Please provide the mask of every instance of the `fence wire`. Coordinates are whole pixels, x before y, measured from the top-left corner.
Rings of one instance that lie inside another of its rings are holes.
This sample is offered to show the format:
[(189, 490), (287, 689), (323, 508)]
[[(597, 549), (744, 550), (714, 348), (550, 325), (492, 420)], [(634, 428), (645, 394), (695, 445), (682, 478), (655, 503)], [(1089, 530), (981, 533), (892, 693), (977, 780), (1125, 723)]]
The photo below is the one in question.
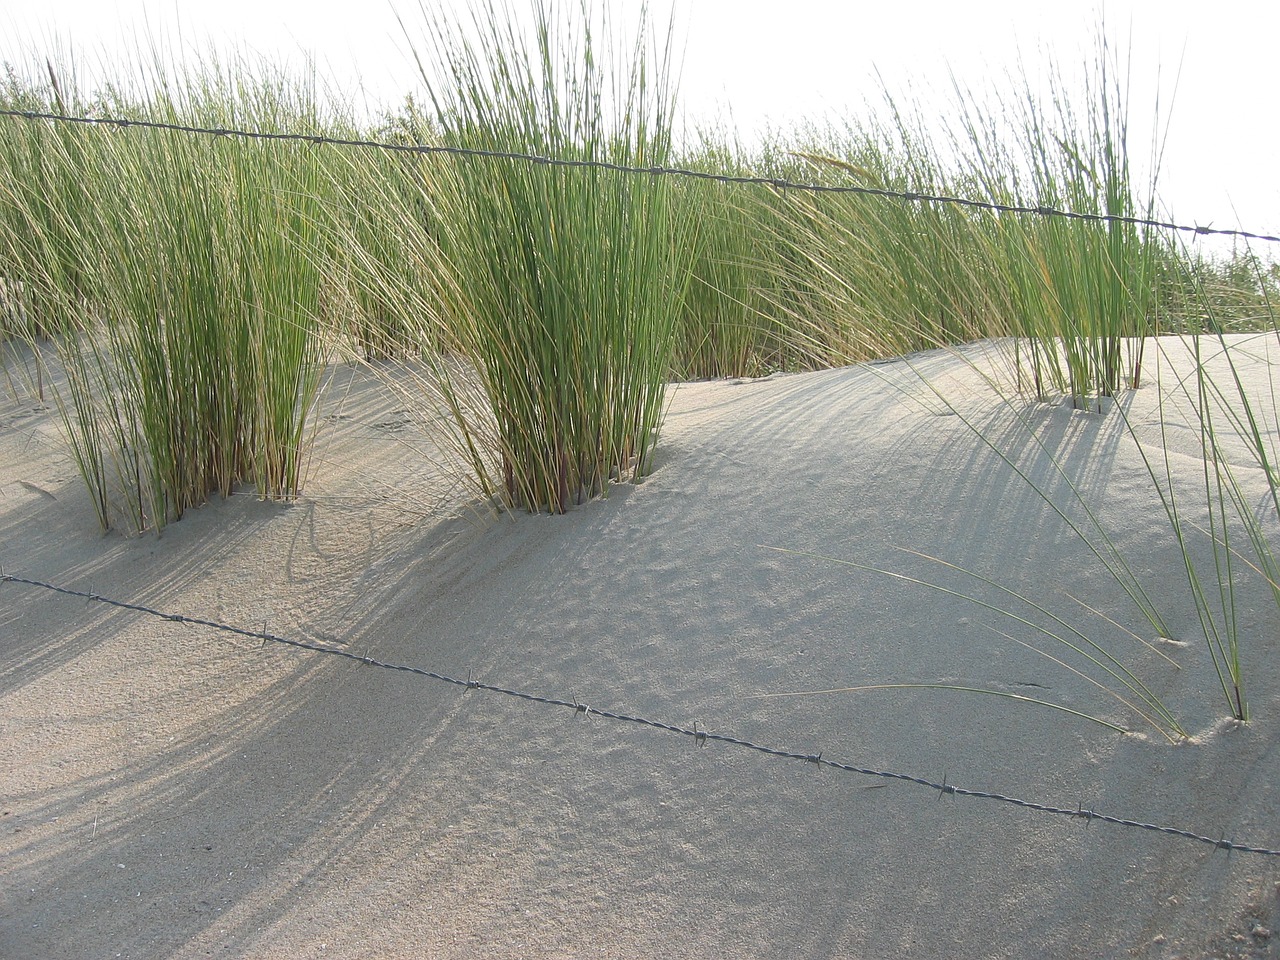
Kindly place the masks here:
[(637, 175), (673, 176), (735, 184), (754, 184), (785, 191), (837, 194), (854, 194), (896, 199), (908, 202), (931, 202), (1001, 213), (1028, 214), (1092, 222), (1129, 224), (1205, 236), (1219, 236), (1280, 243), (1280, 237), (1243, 230), (1183, 224), (1140, 217), (1074, 212), (1043, 205), (1017, 205), (959, 197), (854, 185), (826, 185), (769, 177), (719, 174), (680, 167), (624, 165), (606, 161), (558, 158), (528, 153), (484, 150), (445, 145), (401, 144), (373, 140), (338, 138), (321, 135), (239, 130), (120, 118), (90, 117), (0, 108), (0, 115), (30, 120), (107, 126), (119, 129), (135, 127), (210, 136), (340, 146), (421, 155), (434, 154), (519, 161), (554, 167), (598, 169)]
[(0, 573), (0, 583), (20, 584), (136, 612), (167, 621), (210, 628), (217, 631), (350, 660), (371, 667), (413, 674), (470, 690), (479, 690), (545, 705), (572, 709), (575, 714), (633, 724), (690, 738), (698, 748), (713, 742), (748, 749), (771, 757), (817, 765), (867, 777), (903, 782), (938, 791), (940, 796), (955, 796), (989, 800), (1041, 813), (1062, 816), (1090, 823), (1094, 821), (1181, 838), (1221, 850), (1280, 858), (1280, 850), (1202, 835), (1185, 829), (1106, 814), (1083, 806), (1061, 807), (986, 791), (970, 789), (947, 783), (945, 777), (940, 783), (904, 773), (873, 769), (832, 760), (819, 753), (799, 753), (701, 729), (697, 723), (691, 728), (650, 718), (602, 709), (578, 701), (555, 698), (511, 689), (470, 678), (463, 680), (415, 666), (389, 663), (331, 646), (288, 638), (262, 631), (250, 630), (202, 618), (164, 612), (154, 608), (28, 578)]

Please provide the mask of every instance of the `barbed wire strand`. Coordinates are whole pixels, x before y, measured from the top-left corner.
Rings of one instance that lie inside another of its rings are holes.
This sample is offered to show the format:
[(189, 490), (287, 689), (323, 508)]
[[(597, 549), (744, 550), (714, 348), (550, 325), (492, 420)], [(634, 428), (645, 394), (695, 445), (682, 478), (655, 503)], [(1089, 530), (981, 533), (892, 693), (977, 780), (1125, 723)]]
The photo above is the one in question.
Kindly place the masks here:
[(674, 176), (733, 184), (750, 184), (770, 187), (782, 191), (865, 195), (914, 202), (931, 202), (1001, 213), (1028, 214), (1092, 222), (1128, 224), (1201, 235), (1280, 243), (1280, 237), (1243, 230), (1181, 224), (1142, 217), (1074, 212), (1043, 205), (1017, 205), (950, 196), (854, 185), (826, 185), (769, 177), (719, 174), (680, 167), (626, 165), (607, 161), (557, 158), (528, 153), (486, 150), (445, 145), (401, 144), (372, 140), (331, 137), (322, 135), (241, 130), (232, 128), (216, 128), (156, 121), (101, 117), (90, 117), (0, 108), (0, 115), (31, 120), (108, 126), (122, 129), (134, 127), (219, 137), (329, 145), (422, 155), (436, 154), (527, 162), (543, 166), (598, 169), (631, 174)]
[(908, 783), (936, 791), (942, 796), (957, 796), (996, 801), (1036, 812), (1104, 823), (1177, 837), (1223, 850), (1280, 858), (1280, 850), (1206, 836), (1184, 829), (1109, 815), (1079, 805), (1074, 808), (1056, 806), (997, 793), (960, 787), (943, 781), (937, 782), (912, 775), (857, 766), (832, 760), (820, 754), (799, 753), (701, 729), (696, 722), (689, 728), (649, 718), (602, 709), (575, 700), (566, 700), (515, 690), (469, 678), (465, 680), (413, 666), (385, 662), (327, 645), (288, 638), (262, 631), (250, 630), (206, 619), (164, 612), (144, 605), (114, 599), (45, 582), (0, 572), (0, 582), (26, 585), (143, 614), (171, 622), (205, 627), (221, 632), (347, 659), (367, 666), (421, 676), (471, 690), (481, 690), (539, 704), (573, 709), (576, 715), (591, 716), (633, 724), (691, 738), (699, 748), (713, 742), (744, 748), (772, 757), (803, 762), (868, 777)]

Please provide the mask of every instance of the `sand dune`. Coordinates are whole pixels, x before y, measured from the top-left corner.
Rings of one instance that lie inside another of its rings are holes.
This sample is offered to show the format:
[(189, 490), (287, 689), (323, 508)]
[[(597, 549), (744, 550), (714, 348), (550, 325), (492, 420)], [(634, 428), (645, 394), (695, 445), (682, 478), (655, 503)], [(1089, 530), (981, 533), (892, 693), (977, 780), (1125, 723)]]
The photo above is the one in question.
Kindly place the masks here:
[[(977, 371), (998, 356), (989, 345), (871, 366), (675, 388), (651, 477), (560, 516), (480, 517), (424, 451), (417, 417), (363, 369), (335, 369), (305, 498), (286, 507), (239, 496), (195, 511), (157, 536), (101, 535), (58, 433), (56, 413), (27, 398), (0, 397), (0, 565), (6, 573), (515, 689), (865, 767), (1267, 847), (1280, 848), (1280, 618), (1264, 584), (1244, 569), (1236, 603), (1252, 722), (1231, 724), (1168, 521), (1141, 455), (1164, 451), (1188, 522), (1205, 523), (1203, 447), (1174, 384), (1187, 359), (1170, 343), (1160, 380), (1120, 400), (1128, 420), (995, 396)], [(0, 583), (1, 957), (152, 957), (1179, 957), (1280, 955), (1280, 857), (1225, 851), (1167, 834), (1057, 816), (691, 738), (177, 623), (15, 583)], [(1084, 645), (1055, 616), (1114, 655), (1158, 696), (1190, 736), (1176, 744), (1117, 697), (1125, 689), (1032, 623)], [(1166, 619), (1171, 637), (1162, 641), (1073, 525), (1097, 539), (1090, 511)], [(1270, 536), (1278, 532), (1260, 472), (1239, 443), (1223, 451)], [(1239, 343), (1246, 382), (1264, 398), (1272, 377), (1264, 340)], [(943, 689), (823, 690), (897, 684), (968, 686), (1052, 702), (1095, 720), (1009, 698)], [(1189, 545), (1203, 572), (1214, 564), (1202, 536)]]

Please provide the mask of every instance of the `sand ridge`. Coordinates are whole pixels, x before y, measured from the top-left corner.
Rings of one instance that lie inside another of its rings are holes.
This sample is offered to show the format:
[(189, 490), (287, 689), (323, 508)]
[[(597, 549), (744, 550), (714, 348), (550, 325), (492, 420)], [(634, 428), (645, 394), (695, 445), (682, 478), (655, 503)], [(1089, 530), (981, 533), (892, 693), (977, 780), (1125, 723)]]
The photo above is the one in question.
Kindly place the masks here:
[[(651, 477), (562, 516), (477, 519), (415, 429), (418, 418), (364, 369), (335, 370), (304, 498), (287, 507), (240, 496), (196, 510), (158, 536), (102, 536), (59, 439), (55, 413), (28, 399), (0, 399), (0, 562), (6, 572), (494, 684), (968, 787), (1274, 846), (1280, 843), (1277, 613), (1261, 585), (1243, 586), (1238, 601), (1254, 721), (1228, 725), (1177, 553), (1134, 442), (1118, 417), (996, 399), (968, 362), (941, 351), (892, 364), (675, 387)], [(4, 868), (0, 956), (507, 957), (1274, 956), (1280, 939), (1280, 859), (1227, 853), (1179, 839), (936, 793), (687, 738), (247, 640), (8, 583), (0, 586), (0, 822)], [(919, 554), (938, 557), (1030, 598), (1124, 657), (1194, 735), (1175, 747), (1111, 695), (1004, 635), (1060, 650), (975, 601), (833, 561), (850, 560), (1009, 606), (1008, 595)], [(1074, 522), (1084, 523), (1077, 488), (1168, 617), (1176, 643), (1150, 649), (1123, 632), (1150, 633), (1113, 576), (1009, 463), (1018, 464)], [(1122, 736), (1047, 708), (947, 690), (812, 691), (890, 683), (974, 684), (1063, 702), (1133, 730)], [(1174, 416), (1151, 386), (1121, 401), (1145, 447)], [(1169, 462), (1191, 489), (1204, 463), (1182, 425)], [(1239, 450), (1231, 455), (1254, 503), (1266, 498)], [(1264, 384), (1270, 365), (1260, 350), (1248, 373)], [(1004, 456), (975, 438), (977, 424)], [(951, 406), (919, 384), (923, 373)]]

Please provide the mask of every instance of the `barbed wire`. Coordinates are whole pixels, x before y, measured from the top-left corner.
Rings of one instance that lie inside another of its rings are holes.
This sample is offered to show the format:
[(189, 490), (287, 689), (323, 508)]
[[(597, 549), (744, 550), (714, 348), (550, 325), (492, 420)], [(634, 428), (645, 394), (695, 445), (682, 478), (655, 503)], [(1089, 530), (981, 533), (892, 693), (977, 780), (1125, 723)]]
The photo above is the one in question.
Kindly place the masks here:
[(784, 178), (721, 174), (681, 167), (628, 165), (599, 160), (558, 158), (529, 153), (488, 150), (445, 145), (405, 144), (311, 134), (266, 132), (109, 117), (90, 117), (0, 108), (0, 115), (36, 121), (48, 121), (108, 126), (121, 129), (134, 127), (212, 136), (339, 146), (423, 155), (434, 154), (518, 161), (554, 167), (599, 169), (629, 174), (691, 178), (730, 184), (767, 186), (782, 191), (864, 195), (914, 202), (930, 202), (1000, 213), (1027, 214), (1091, 222), (1124, 224), (1190, 233), (1199, 236), (1217, 236), (1280, 243), (1280, 237), (1243, 230), (1183, 224), (1141, 217), (1068, 211), (1045, 205), (1006, 204), (960, 197), (855, 185), (831, 185), (789, 180)]
[(0, 582), (26, 585), (143, 614), (171, 622), (205, 627), (222, 632), (350, 660), (367, 666), (417, 675), (470, 690), (481, 690), (539, 704), (572, 709), (577, 716), (592, 716), (641, 726), (690, 738), (700, 748), (712, 742), (744, 748), (772, 757), (813, 764), (863, 776), (908, 783), (939, 792), (940, 796), (955, 796), (996, 801), (1032, 811), (1083, 820), (1088, 824), (1094, 821), (1176, 837), (1225, 850), (1280, 858), (1280, 850), (1202, 835), (1189, 830), (1105, 814), (1079, 804), (1074, 808), (1057, 806), (996, 793), (957, 786), (907, 774), (858, 766), (829, 759), (820, 753), (804, 754), (701, 729), (695, 721), (692, 728), (636, 715), (620, 713), (572, 700), (542, 696), (469, 678), (465, 680), (410, 665), (390, 663), (328, 645), (284, 637), (196, 617), (164, 612), (144, 605), (132, 603), (45, 582), (0, 572)]

